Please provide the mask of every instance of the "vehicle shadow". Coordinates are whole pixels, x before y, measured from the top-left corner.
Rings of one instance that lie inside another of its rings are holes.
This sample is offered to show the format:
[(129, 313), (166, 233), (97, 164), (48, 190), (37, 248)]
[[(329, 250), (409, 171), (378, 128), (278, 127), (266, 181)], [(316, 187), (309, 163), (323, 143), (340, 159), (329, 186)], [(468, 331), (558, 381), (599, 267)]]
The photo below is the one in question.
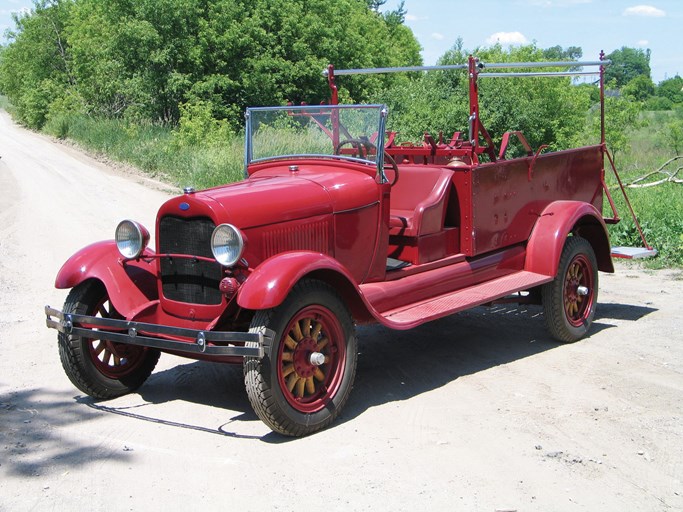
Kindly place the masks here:
[[(341, 422), (350, 420), (372, 407), (394, 401), (405, 400), (441, 387), (459, 378), (565, 346), (552, 338), (546, 329), (541, 306), (514, 305), (477, 308), (425, 324), (411, 331), (394, 331), (378, 326), (365, 327), (358, 330), (360, 350), (356, 382), (351, 398), (342, 415)], [(620, 304), (599, 304), (588, 337), (576, 343), (591, 343), (591, 336), (615, 326), (610, 320), (637, 320), (654, 311), (654, 308)]]
[[(502, 305), (489, 308), (481, 307), (428, 323), (409, 331), (395, 331), (376, 325), (359, 327), (357, 331), (359, 342), (359, 357), (355, 386), (348, 403), (336, 423), (340, 424), (363, 414), (367, 409), (395, 401), (401, 401), (441, 387), (462, 377), (564, 346), (552, 339), (546, 330), (541, 306)], [(138, 393), (147, 404), (160, 404), (172, 401), (182, 401), (224, 409), (234, 414), (223, 426), (216, 428), (180, 423), (146, 415), (132, 408), (110, 407), (86, 398), (82, 400), (90, 408), (135, 419), (231, 437), (256, 438), (272, 443), (287, 442), (290, 438), (271, 433), (264, 436), (242, 435), (225, 427), (232, 423), (259, 421), (250, 405), (245, 391), (241, 366), (202, 362), (191, 362), (154, 373)], [(613, 326), (610, 319), (635, 321), (652, 312), (652, 308), (631, 305), (600, 303), (590, 334), (594, 335)], [(577, 343), (590, 343), (591, 336)]]
[(116, 452), (100, 449), (100, 442), (64, 435), (64, 430), (74, 425), (81, 425), (97, 421), (102, 416), (82, 407), (74, 407), (73, 392), (57, 392), (42, 388), (32, 388), (0, 394), (0, 445), (4, 446), (1, 468), (5, 477), (22, 479), (49, 474), (59, 474), (71, 468), (115, 460), (127, 461), (131, 455), (124, 451)]

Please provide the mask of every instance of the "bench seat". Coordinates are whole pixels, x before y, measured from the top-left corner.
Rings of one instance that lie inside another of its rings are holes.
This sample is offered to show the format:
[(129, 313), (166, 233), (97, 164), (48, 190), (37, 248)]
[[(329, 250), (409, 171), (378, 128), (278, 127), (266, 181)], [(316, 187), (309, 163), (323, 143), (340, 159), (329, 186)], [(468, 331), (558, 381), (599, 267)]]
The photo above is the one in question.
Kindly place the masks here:
[(446, 211), (447, 199), (454, 170), (443, 168), (435, 168), (420, 166), (401, 166), (399, 179), (391, 191), (391, 203), (389, 225), (389, 235), (400, 236), (417, 237), (436, 233), (443, 230)]

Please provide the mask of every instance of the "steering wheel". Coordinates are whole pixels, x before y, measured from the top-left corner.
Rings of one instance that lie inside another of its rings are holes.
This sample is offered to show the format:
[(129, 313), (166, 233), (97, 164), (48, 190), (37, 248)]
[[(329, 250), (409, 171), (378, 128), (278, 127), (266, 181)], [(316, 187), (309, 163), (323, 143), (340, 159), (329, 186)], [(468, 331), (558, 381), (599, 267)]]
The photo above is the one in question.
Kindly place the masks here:
[(399, 179), (399, 169), (395, 160), (391, 155), (385, 152), (384, 155), (384, 160), (390, 164), (394, 172), (394, 178), (393, 183), (392, 181), (390, 185), (391, 187), (395, 186)]
[[(335, 151), (335, 155), (340, 155), (342, 146), (349, 144), (354, 148), (354, 153), (351, 155), (354, 157), (358, 156), (360, 158), (367, 155), (373, 148), (376, 152), (376, 146), (370, 142), (367, 138), (363, 138), (359, 139), (350, 138), (342, 141), (336, 146)], [(366, 148), (364, 153), (363, 148)]]
[[(341, 154), (341, 147), (348, 144), (354, 148), (354, 152), (352, 156), (355, 157), (357, 153), (360, 158), (363, 154), (363, 148), (366, 156), (373, 148), (376, 152), (377, 147), (365, 137), (360, 139), (345, 139), (338, 144), (335, 149), (335, 154), (337, 155)], [(390, 186), (392, 187), (398, 182), (399, 176), (399, 170), (395, 160), (390, 154), (384, 153), (384, 160), (389, 163), (394, 172), (394, 179)]]

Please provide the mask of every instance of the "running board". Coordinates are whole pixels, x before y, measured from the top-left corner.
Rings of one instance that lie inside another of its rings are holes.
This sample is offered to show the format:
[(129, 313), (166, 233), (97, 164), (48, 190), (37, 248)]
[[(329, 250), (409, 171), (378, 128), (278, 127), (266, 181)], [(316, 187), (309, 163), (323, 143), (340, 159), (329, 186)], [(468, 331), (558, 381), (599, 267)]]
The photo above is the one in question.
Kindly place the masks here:
[(385, 325), (397, 329), (407, 329), (415, 327), (423, 323), (496, 300), (516, 292), (526, 290), (553, 280), (550, 276), (524, 271), (518, 271), (502, 277), (431, 299), (385, 312), (382, 315)]
[(640, 259), (653, 257), (657, 255), (657, 250), (653, 248), (637, 247), (612, 247), (611, 252), (612, 257), (618, 258), (631, 259)]

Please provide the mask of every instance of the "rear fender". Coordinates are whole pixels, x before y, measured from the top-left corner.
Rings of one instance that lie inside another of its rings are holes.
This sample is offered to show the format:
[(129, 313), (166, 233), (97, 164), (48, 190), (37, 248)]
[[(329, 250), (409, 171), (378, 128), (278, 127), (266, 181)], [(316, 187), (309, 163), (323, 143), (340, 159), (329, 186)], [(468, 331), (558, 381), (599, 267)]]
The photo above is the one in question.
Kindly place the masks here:
[(258, 310), (273, 308), (281, 304), (295, 285), (305, 277), (312, 277), (329, 283), (338, 291), (350, 309), (355, 318), (366, 318), (368, 313), (351, 273), (340, 263), (335, 259), (320, 253), (305, 251), (294, 251), (273, 256), (265, 261), (255, 269), (239, 290), (237, 301), (240, 306), (247, 309)]
[(610, 251), (610, 244), (607, 229), (601, 214), (592, 204), (578, 201), (556, 201), (546, 207), (536, 223), (529, 239), (525, 264), (525, 270), (554, 277), (557, 272), (561, 253), (568, 235), (572, 233), (588, 240), (595, 252), (599, 270), (612, 273), (614, 269)]
[(117, 248), (114, 240), (94, 243), (80, 250), (67, 260), (58, 273), (55, 282), (55, 288), (64, 289), (72, 288), (89, 279), (96, 279), (102, 282), (108, 291), (109, 297), (116, 310), (125, 317), (142, 305), (158, 298), (156, 279), (156, 259), (144, 259), (146, 256), (153, 256), (154, 252), (149, 249), (145, 250), (140, 260), (124, 260)]

